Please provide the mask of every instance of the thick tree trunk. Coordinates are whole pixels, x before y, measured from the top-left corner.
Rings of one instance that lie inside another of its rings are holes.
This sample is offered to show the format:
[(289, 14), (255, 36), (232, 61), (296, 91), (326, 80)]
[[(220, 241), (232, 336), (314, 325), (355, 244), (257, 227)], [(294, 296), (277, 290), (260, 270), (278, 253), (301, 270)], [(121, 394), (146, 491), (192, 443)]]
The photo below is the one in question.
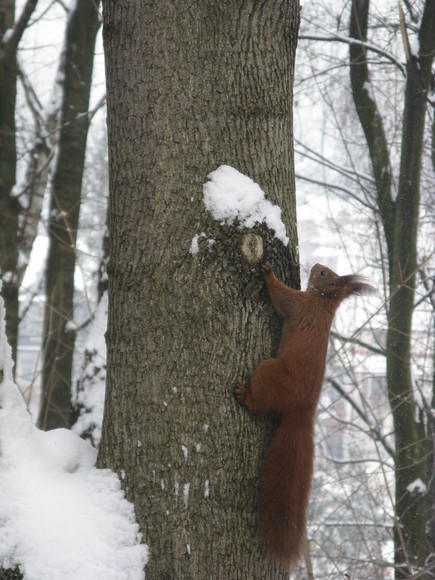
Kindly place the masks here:
[[(108, 370), (106, 407), (98, 465), (111, 467), (120, 474), (151, 553), (146, 578), (286, 578), (265, 562), (258, 540), (259, 479), (262, 457), (270, 431), (270, 421), (253, 420), (236, 405), (231, 389), (278, 345), (280, 326), (268, 302), (259, 269), (244, 262), (240, 248), (245, 232), (237, 228), (220, 226), (204, 211), (201, 187), (210, 172), (224, 162), (248, 174), (264, 188), (270, 200), (281, 205), (291, 244), (287, 249), (260, 226), (266, 255), (290, 284), (298, 285), (297, 248), (292, 135), (292, 86), (299, 13), (298, 2), (279, 1), (274, 3), (193, 1), (124, 3), (110, 0), (103, 2), (108, 105), (110, 184), (110, 229), (111, 251), (109, 275)], [(203, 231), (208, 239), (200, 238), (198, 255), (189, 253), (192, 238)]]
[[(428, 90), (435, 47), (435, 2), (428, 0), (425, 5), (419, 31), (419, 55), (413, 55), (407, 50), (407, 71), (402, 132), (400, 171), (397, 198), (393, 201), (391, 178), (390, 159), (381, 117), (367, 89), (369, 78), (366, 53), (363, 47), (352, 44), (350, 49), (352, 93), (361, 124), (365, 134), (376, 182), (378, 205), (383, 224), (389, 259), (389, 298), (387, 344), (387, 378), (389, 398), (394, 422), (395, 440), (395, 471), (396, 481), (395, 504), (396, 521), (395, 530), (396, 578), (409, 578), (412, 574), (413, 567), (425, 565), (427, 555), (426, 528), (430, 513), (426, 495), (415, 491), (410, 484), (419, 479), (428, 484), (426, 457), (428, 443), (423, 424), (416, 423), (416, 407), (411, 367), (412, 323), (415, 293), (415, 278), (417, 270), (417, 239), (420, 202), (420, 175)], [(367, 39), (369, 0), (353, 0), (349, 35), (363, 41)]]
[(88, 112), (96, 34), (99, 28), (98, 1), (78, 0), (68, 20), (61, 73), (63, 77), (63, 93), (60, 118), (59, 140), (51, 187), (49, 234), (49, 251), (46, 274), (46, 301), (44, 319), (44, 354), (42, 376), (42, 399), (38, 422), (40, 427), (47, 430), (59, 427), (69, 427), (71, 408), (71, 377), (75, 334), (66, 326), (73, 317), (74, 275), (76, 260), (76, 240), (80, 209), (82, 180), (89, 123)]

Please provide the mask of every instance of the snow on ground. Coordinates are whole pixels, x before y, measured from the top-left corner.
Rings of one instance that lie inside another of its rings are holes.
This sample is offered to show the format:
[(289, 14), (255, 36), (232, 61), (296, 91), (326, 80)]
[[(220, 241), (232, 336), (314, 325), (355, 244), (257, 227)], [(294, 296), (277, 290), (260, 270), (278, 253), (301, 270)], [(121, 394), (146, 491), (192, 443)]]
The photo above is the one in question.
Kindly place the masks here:
[(22, 397), (12, 379), (12, 366), (10, 350), (5, 338), (3, 302), (0, 298), (0, 565), (5, 568), (19, 566), (26, 580), (142, 580), (149, 549), (140, 543), (141, 538), (132, 505), (125, 499), (118, 477), (112, 471), (95, 469), (96, 449), (72, 432), (64, 429), (42, 432), (33, 425)]
[(264, 191), (252, 179), (229, 166), (222, 165), (208, 175), (208, 180), (203, 187), (203, 198), (205, 206), (216, 220), (231, 225), (237, 219), (242, 227), (251, 228), (257, 223), (265, 222), (268, 227), (275, 231), (275, 237), (281, 240), (284, 245), (288, 245), (289, 239), (286, 234), (285, 226), (281, 218), (281, 209), (266, 199)]

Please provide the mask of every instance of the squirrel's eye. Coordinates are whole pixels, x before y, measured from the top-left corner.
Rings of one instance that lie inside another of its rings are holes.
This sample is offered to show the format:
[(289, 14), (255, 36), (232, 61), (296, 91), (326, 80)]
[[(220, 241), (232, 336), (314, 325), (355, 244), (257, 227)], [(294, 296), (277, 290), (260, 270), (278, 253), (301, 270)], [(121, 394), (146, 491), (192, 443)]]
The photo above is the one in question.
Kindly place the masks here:
[(323, 270), (321, 271), (320, 272), (320, 276), (324, 277), (326, 276), (326, 272), (327, 271)]

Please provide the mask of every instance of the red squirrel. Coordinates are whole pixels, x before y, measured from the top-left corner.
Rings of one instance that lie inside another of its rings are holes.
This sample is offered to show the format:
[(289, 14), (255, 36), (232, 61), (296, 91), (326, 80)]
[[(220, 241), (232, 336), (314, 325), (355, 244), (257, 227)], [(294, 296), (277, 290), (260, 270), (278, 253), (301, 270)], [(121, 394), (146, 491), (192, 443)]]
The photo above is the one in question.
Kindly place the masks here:
[(339, 276), (325, 266), (317, 264), (312, 268), (306, 291), (298, 291), (288, 287), (276, 278), (269, 263), (264, 263), (262, 267), (272, 304), (284, 320), (283, 332), (280, 347), (276, 357), (260, 362), (251, 376), (249, 390), (243, 382), (235, 388), (234, 395), (252, 414), (263, 415), (271, 411), (280, 415), (280, 424), (265, 456), (261, 479), (261, 507), (260, 532), (269, 561), (288, 571), (297, 563), (303, 547), (306, 533), (306, 512), (310, 493), (314, 455), (313, 428), (316, 409), (324, 377), (329, 334), (335, 312), (343, 300), (351, 295), (375, 291), (360, 277), (355, 275)]

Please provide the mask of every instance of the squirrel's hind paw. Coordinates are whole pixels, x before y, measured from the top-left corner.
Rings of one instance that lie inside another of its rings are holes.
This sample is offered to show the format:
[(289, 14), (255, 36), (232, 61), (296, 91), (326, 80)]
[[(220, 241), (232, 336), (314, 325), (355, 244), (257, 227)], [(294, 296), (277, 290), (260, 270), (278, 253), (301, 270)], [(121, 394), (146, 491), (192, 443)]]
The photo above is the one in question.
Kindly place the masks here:
[(241, 404), (245, 404), (246, 397), (248, 392), (245, 381), (243, 381), (237, 385), (234, 389), (233, 391), (234, 395), (236, 398)]

